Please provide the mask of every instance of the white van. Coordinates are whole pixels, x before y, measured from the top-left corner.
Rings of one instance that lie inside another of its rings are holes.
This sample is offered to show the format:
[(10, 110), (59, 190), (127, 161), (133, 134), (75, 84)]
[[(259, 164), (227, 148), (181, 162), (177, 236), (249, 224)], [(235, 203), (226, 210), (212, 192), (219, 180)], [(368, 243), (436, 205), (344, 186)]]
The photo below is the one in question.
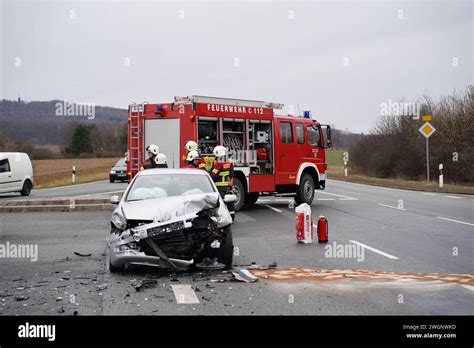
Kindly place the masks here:
[(12, 152), (0, 152), (0, 193), (13, 192), (19, 192), (24, 196), (28, 196), (30, 193), (33, 186), (33, 171), (31, 162), (29, 157), (26, 153)]

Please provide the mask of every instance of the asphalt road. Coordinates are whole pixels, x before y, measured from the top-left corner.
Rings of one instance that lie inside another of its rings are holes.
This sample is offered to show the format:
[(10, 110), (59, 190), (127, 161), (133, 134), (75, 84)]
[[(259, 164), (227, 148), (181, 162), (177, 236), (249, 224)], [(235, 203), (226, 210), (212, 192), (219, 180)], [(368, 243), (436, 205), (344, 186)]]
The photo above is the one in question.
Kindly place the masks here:
[(111, 183), (108, 181), (102, 181), (90, 183), (78, 184), (59, 187), (40, 189), (33, 189), (29, 197), (24, 197), (17, 193), (8, 193), (0, 194), (0, 201), (5, 200), (19, 200), (41, 198), (61, 197), (82, 196), (107, 193), (114, 193), (125, 190), (128, 184), (120, 182)]
[[(305, 279), (302, 273), (294, 272), (292, 279), (260, 279), (254, 283), (234, 282), (231, 274), (220, 271), (171, 274), (150, 268), (141, 268), (119, 274), (108, 273), (105, 239), (109, 229), (109, 212), (3, 214), (0, 218), (0, 243), (38, 244), (38, 259), (35, 263), (27, 259), (9, 258), (2, 259), (0, 265), (0, 313), (5, 314), (132, 314), (327, 314), (331, 315), (384, 314), (412, 315), (417, 314), (474, 314), (473, 298), (474, 284), (442, 281), (433, 273), (474, 275), (474, 196), (409, 191), (348, 183), (330, 180), (326, 192), (317, 191), (312, 208), (313, 221), (322, 213), (329, 221), (329, 244), (297, 244), (294, 230), (294, 214), (287, 198), (261, 198), (253, 208), (238, 213), (233, 232), (237, 255), (234, 259), (235, 266), (252, 264), (267, 265), (277, 262), (277, 272), (292, 267), (309, 269), (398, 271), (396, 279), (389, 280), (374, 276), (371, 280), (349, 278), (330, 280)], [(71, 195), (111, 192), (125, 188), (122, 184), (97, 183), (80, 187), (36, 191), (42, 195), (58, 194)], [(364, 254), (329, 257), (324, 250), (335, 243), (339, 245), (359, 245)], [(150, 287), (137, 292), (132, 285), (141, 280), (152, 280)], [(428, 273), (428, 280), (412, 280), (404, 273)], [(183, 304), (177, 300), (195, 295), (199, 303)], [(189, 291), (176, 285), (192, 286)]]

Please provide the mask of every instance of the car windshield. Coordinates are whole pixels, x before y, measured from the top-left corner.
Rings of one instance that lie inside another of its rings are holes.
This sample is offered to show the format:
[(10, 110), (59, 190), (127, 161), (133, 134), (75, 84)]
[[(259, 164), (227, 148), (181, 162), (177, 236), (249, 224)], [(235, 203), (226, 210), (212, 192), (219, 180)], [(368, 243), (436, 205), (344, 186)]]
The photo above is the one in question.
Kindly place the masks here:
[(115, 165), (115, 167), (125, 167), (126, 165), (125, 158), (123, 158), (119, 160)]
[(211, 193), (215, 192), (213, 187), (208, 177), (204, 175), (188, 174), (176, 174), (172, 175), (166, 174), (157, 174), (155, 175), (145, 175), (137, 177), (133, 183), (127, 195), (126, 201), (132, 201), (157, 198), (161, 198), (177, 196), (183, 196), (195, 194)]

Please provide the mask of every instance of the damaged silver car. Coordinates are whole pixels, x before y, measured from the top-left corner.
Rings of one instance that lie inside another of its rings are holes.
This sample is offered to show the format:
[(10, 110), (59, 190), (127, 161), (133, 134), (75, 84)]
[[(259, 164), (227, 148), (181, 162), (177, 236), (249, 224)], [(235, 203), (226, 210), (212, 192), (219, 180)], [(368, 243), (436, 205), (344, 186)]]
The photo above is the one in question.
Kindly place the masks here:
[(232, 267), (233, 243), (231, 229), (232, 219), (225, 203), (234, 201), (236, 197), (228, 194), (223, 200), (211, 178), (205, 171), (196, 169), (150, 169), (137, 173), (120, 200), (118, 196), (111, 196), (111, 203), (118, 204), (111, 217), (111, 233), (108, 239), (108, 245), (110, 258), (109, 268), (112, 272), (121, 270), (131, 265), (144, 265), (176, 270), (184, 270), (194, 267), (205, 269), (219, 269)]

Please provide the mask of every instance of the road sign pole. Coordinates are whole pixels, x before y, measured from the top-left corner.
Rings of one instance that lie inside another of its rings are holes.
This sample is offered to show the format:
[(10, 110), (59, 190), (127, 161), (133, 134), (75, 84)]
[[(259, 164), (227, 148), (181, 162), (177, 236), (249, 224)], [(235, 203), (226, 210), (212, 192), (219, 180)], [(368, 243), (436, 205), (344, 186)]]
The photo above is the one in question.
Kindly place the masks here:
[(431, 181), (430, 180), (429, 163), (429, 139), (427, 136), (426, 141), (426, 159), (427, 177), (427, 182)]

